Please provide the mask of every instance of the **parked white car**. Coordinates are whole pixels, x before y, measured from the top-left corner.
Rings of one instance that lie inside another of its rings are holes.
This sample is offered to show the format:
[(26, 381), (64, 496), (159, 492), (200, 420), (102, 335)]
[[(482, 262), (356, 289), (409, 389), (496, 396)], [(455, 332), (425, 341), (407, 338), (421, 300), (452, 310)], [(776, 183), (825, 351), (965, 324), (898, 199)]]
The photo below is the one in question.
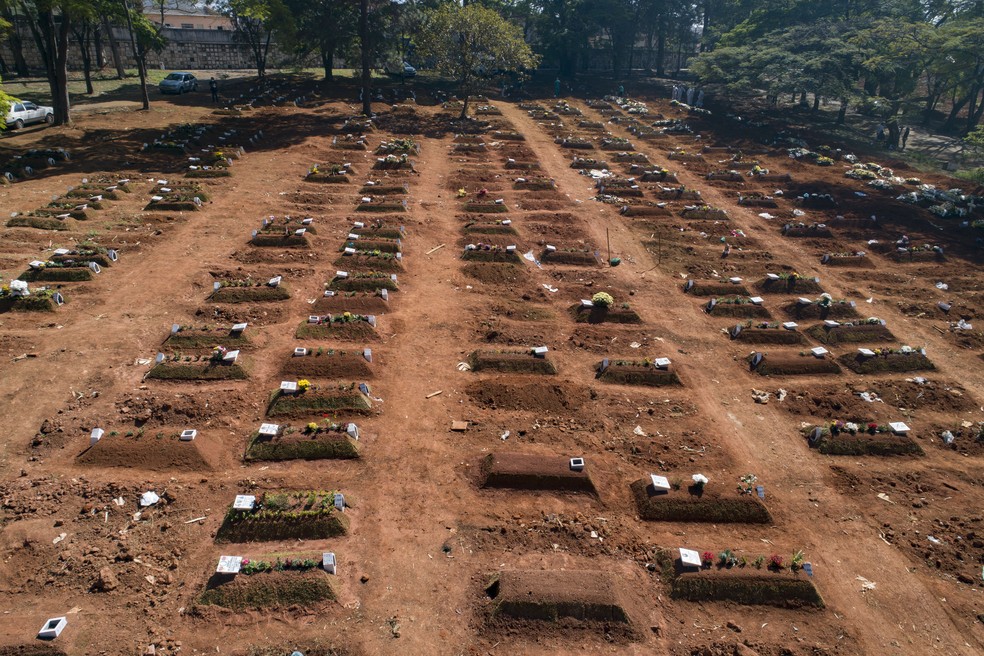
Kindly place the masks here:
[(185, 72), (172, 72), (163, 79), (159, 84), (159, 90), (161, 94), (171, 93), (180, 94), (187, 92), (197, 91), (198, 85), (197, 80), (193, 74)]
[(13, 100), (6, 118), (6, 126), (16, 129), (20, 129), (29, 124), (44, 122), (50, 124), (54, 121), (53, 108), (45, 106), (39, 106), (32, 102), (17, 100)]

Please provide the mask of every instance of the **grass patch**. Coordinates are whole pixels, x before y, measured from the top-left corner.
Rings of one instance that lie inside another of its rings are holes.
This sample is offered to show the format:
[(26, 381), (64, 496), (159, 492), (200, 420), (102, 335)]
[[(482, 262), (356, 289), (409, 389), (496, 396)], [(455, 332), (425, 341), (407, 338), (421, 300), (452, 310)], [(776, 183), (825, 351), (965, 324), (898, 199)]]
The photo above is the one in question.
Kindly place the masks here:
[(387, 274), (375, 274), (377, 273), (365, 274), (356, 273), (350, 275), (346, 278), (333, 278), (327, 286), (331, 290), (349, 292), (372, 292), (384, 289), (391, 291), (399, 291), (398, 283)]
[(468, 261), (495, 263), (521, 263), (522, 261), (518, 253), (514, 251), (509, 251), (502, 249), (482, 250), (478, 248), (473, 250), (466, 250), (463, 252), (462, 259)]
[(235, 304), (236, 303), (277, 301), (290, 299), (290, 292), (283, 286), (272, 287), (265, 285), (248, 287), (232, 286), (222, 287), (212, 293), (210, 299), (215, 302)]
[(899, 373), (915, 371), (931, 371), (936, 369), (934, 364), (923, 354), (916, 351), (908, 353), (895, 352), (868, 357), (851, 353), (840, 356), (838, 360), (843, 364), (856, 373), (865, 374), (888, 373)]
[(164, 343), (167, 347), (175, 349), (211, 349), (218, 345), (224, 346), (232, 350), (251, 347), (251, 341), (242, 333), (233, 333), (227, 330), (201, 330), (187, 329), (168, 336)]
[(335, 600), (336, 596), (330, 581), (330, 575), (323, 571), (317, 569), (304, 572), (265, 572), (246, 576), (240, 575), (230, 579), (219, 575), (213, 576), (198, 602), (204, 605), (215, 605), (236, 610), (259, 609), (295, 606), (309, 606), (322, 602)]
[(694, 280), (684, 284), (684, 292), (698, 296), (708, 296), (715, 297), (733, 295), (750, 296), (748, 290), (741, 284)]
[(26, 297), (9, 297), (11, 296), (0, 297), (0, 312), (14, 311), (27, 312), (53, 312), (57, 306), (51, 298), (46, 296), (41, 296), (34, 295)]
[(357, 388), (355, 384), (339, 386), (314, 387), (303, 393), (294, 395), (284, 394), (279, 390), (274, 393), (268, 406), (266, 414), (270, 417), (287, 417), (306, 416), (331, 412), (344, 411), (363, 414), (369, 413), (372, 408), (371, 400)]
[(841, 368), (830, 358), (818, 358), (811, 355), (803, 356), (787, 356), (765, 357), (753, 370), (761, 376), (776, 375), (808, 375), (837, 374), (841, 373)]
[(306, 540), (325, 539), (347, 534), (349, 521), (345, 514), (334, 507), (334, 492), (304, 490), (284, 493), (264, 493), (257, 498), (257, 510), (243, 511), (230, 508), (216, 534), (215, 542), (233, 542), (238, 543), (289, 540)]
[(46, 267), (40, 270), (32, 269), (27, 271), (18, 276), (18, 280), (33, 282), (71, 282), (92, 281), (92, 271), (87, 267)]
[(486, 202), (468, 202), (464, 204), (464, 211), (474, 213), (503, 213), (508, 212), (508, 208), (504, 203)]
[(154, 366), (147, 374), (145, 378), (160, 380), (244, 380), (248, 378), (248, 373), (241, 365), (234, 364), (169, 362), (164, 362)]
[(623, 361), (610, 361), (606, 360), (598, 365), (596, 378), (605, 382), (617, 384), (647, 386), (658, 387), (681, 384), (679, 377), (675, 372), (658, 368), (651, 363)]
[(244, 456), (245, 461), (273, 461), (339, 459), (354, 459), (360, 457), (358, 441), (343, 433), (331, 433), (309, 434), (302, 433), (280, 436), (270, 439), (255, 432), (251, 437)]
[(776, 280), (767, 278), (759, 282), (756, 286), (757, 290), (761, 293), (778, 293), (782, 294), (805, 293), (815, 293), (819, 294), (824, 292), (818, 281), (812, 278), (797, 278), (789, 277)]
[(538, 358), (527, 352), (492, 352), (474, 351), (469, 355), (468, 362), (471, 367), (472, 371), (495, 371), (503, 373), (523, 373), (552, 375), (558, 373), (553, 363), (545, 358)]
[(671, 587), (671, 598), (696, 602), (727, 601), (745, 605), (764, 605), (790, 608), (811, 607), (822, 608), (826, 605), (812, 582), (807, 579), (786, 578), (778, 574), (766, 574), (758, 576), (743, 576), (709, 572), (678, 575), (673, 581)]
[(10, 219), (5, 226), (10, 227), (28, 227), (43, 230), (62, 231), (66, 231), (70, 228), (63, 220), (47, 217), (25, 216), (18, 216)]
[(301, 248), (305, 249), (310, 248), (310, 243), (306, 236), (287, 235), (281, 234), (274, 235), (270, 234), (258, 234), (250, 240), (253, 245), (259, 247)]
[(375, 329), (366, 321), (341, 321), (337, 322), (324, 322), (316, 324), (307, 322), (302, 323), (295, 332), (295, 337), (299, 339), (315, 339), (319, 340), (334, 339), (348, 341), (368, 341), (378, 339)]
[(818, 324), (807, 329), (806, 333), (823, 344), (834, 345), (845, 343), (892, 342), (896, 339), (886, 326), (879, 324), (869, 324), (829, 327), (823, 324)]

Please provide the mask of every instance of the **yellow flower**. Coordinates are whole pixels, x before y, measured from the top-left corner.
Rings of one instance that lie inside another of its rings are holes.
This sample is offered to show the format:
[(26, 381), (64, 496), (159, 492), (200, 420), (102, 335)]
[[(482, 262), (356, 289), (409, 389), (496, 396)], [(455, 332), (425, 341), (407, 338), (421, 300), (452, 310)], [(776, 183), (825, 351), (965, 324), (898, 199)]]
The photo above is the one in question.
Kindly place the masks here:
[(298, 380), (298, 389), (303, 392), (311, 387), (311, 382), (305, 379)]

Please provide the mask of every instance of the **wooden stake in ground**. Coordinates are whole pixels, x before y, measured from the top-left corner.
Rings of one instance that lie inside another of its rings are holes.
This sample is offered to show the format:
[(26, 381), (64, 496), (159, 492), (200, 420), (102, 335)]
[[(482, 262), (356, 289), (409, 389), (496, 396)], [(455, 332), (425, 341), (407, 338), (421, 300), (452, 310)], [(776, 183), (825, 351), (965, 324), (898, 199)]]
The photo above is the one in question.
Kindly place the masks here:
[(611, 253), (610, 232), (609, 228), (606, 228), (607, 252), (608, 250), (608, 261), (610, 265), (612, 260)]

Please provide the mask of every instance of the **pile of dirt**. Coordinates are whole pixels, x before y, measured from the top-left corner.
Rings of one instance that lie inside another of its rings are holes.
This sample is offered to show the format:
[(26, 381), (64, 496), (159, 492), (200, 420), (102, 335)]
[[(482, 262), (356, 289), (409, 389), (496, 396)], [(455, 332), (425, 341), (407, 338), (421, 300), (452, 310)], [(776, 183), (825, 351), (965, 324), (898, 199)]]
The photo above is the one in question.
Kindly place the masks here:
[(480, 468), (480, 484), (484, 487), (538, 490), (578, 491), (592, 493), (596, 491), (586, 467), (576, 470), (572, 468), (570, 458), (566, 456), (544, 455), (511, 452), (488, 454), (482, 460)]
[[(200, 448), (206, 440), (200, 436), (192, 441), (182, 442), (172, 431), (170, 435), (159, 433), (155, 435), (146, 434), (138, 436), (119, 436), (105, 437), (94, 445), (88, 447), (75, 458), (79, 465), (95, 467), (117, 467), (157, 471), (204, 471), (213, 469), (213, 464)], [(210, 451), (220, 451), (213, 447)], [(211, 454), (214, 459), (217, 454)]]
[[(821, 417), (836, 417), (846, 420), (865, 421), (898, 416), (897, 409), (918, 410), (923, 409), (947, 413), (973, 410), (978, 407), (973, 397), (960, 385), (937, 380), (927, 380), (922, 384), (901, 380), (886, 380), (882, 379), (858, 383), (849, 383), (833, 385), (814, 385), (807, 388), (794, 387), (788, 388), (786, 398), (776, 406), (791, 413)], [(864, 401), (859, 395), (864, 392), (873, 393), (884, 403)]]
[(492, 613), (493, 621), (526, 620), (554, 622), (567, 618), (584, 622), (603, 622), (608, 630), (614, 625), (631, 625), (631, 620), (620, 602), (615, 580), (610, 574), (599, 571), (510, 570), (500, 572), (486, 591), (495, 601)]
[(587, 401), (587, 391), (569, 385), (542, 383), (516, 383), (510, 384), (491, 380), (472, 383), (464, 390), (471, 400), (480, 407), (491, 410), (516, 410), (555, 413), (562, 413)]

